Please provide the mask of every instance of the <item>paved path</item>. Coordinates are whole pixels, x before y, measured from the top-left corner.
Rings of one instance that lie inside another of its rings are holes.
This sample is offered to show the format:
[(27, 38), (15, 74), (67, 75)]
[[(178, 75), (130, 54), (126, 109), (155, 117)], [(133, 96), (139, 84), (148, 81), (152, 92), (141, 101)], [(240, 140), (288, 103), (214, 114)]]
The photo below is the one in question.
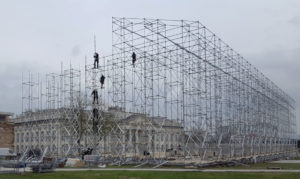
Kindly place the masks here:
[(282, 170), (256, 169), (258, 170), (254, 169), (175, 169), (161, 168), (157, 169), (147, 168), (100, 168), (82, 168), (78, 169), (72, 168), (60, 168), (55, 170), (56, 171), (85, 171), (89, 170), (98, 171), (159, 171), (178, 172), (221, 172), (219, 173), (226, 172), (234, 172), (253, 173), (276, 173), (274, 172), (281, 173), (286, 173), (284, 172), (293, 173), (300, 173), (300, 170)]
[(154, 169), (152, 168), (82, 168), (78, 169), (72, 168), (57, 168), (59, 169), (55, 169), (55, 171), (84, 171), (88, 170), (97, 171), (164, 171), (181, 172), (193, 172), (200, 171), (202, 170), (196, 169), (177, 169), (159, 168)]
[[(15, 173), (16, 170), (13, 168), (8, 168), (0, 167), (0, 174), (9, 173)], [(24, 168), (20, 168), (19, 171), (21, 172), (25, 172), (23, 171), (28, 172), (32, 171), (31, 170), (30, 168), (26, 167), (24, 171)]]
[(294, 164), (298, 164), (299, 163), (300, 165), (300, 160), (281, 160), (277, 161), (273, 161), (269, 163), (285, 163)]

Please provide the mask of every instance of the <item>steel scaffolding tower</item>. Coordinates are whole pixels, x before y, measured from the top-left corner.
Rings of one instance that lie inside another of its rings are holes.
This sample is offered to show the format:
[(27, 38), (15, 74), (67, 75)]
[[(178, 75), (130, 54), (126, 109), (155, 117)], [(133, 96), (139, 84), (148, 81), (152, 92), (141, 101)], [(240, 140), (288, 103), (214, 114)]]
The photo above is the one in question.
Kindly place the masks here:
[[(50, 155), (65, 156), (80, 155), (85, 148), (92, 148), (94, 154), (100, 155), (104, 158), (110, 158), (112, 163), (124, 164), (129, 161), (141, 158), (157, 163), (163, 162), (170, 155), (179, 163), (197, 163), (206, 161), (227, 160), (257, 156), (265, 156), (293, 151), (295, 146), (294, 136), (296, 131), (295, 101), (213, 33), (198, 21), (125, 18), (112, 18), (112, 55), (99, 57), (99, 67), (86, 61), (92, 61), (90, 57), (86, 57), (84, 93), (81, 88), (81, 72), (71, 67), (68, 71), (61, 68), (60, 74), (51, 73), (46, 75), (45, 82), (33, 83), (31, 75), (28, 82), (23, 82), (22, 94), (23, 113), (18, 119), (19, 124), (26, 124), (28, 132), (17, 134), (27, 136), (33, 142), (26, 144), (26, 148), (43, 148), (48, 147)], [(21, 142), (21, 148), (25, 151), (25, 144)], [(37, 104), (37, 110), (33, 110), (33, 104)], [(101, 85), (101, 77), (105, 79)], [(137, 120), (133, 124), (132, 119)]]
[(81, 97), (81, 72), (71, 67), (67, 70), (61, 69), (61, 73), (59, 74), (54, 73), (46, 74), (44, 78), (40, 78), (34, 79), (33, 75), (30, 72), (28, 79), (22, 78), (22, 113), (15, 122), (17, 125), (16, 129), (18, 130), (19, 126), (24, 126), (22, 133), (17, 133), (15, 141), (19, 141), (25, 144), (16, 147), (17, 151), (22, 152), (29, 151), (38, 148), (45, 151), (46, 147), (49, 155), (56, 156), (61, 156), (78, 153), (80, 147), (78, 143), (80, 122), (82, 116), (80, 116), (80, 111), (85, 109), (84, 96)]
[[(185, 133), (184, 139), (185, 143), (184, 147), (185, 157), (206, 160), (210, 158), (221, 159), (284, 151), (292, 144), (290, 139), (295, 133), (295, 101), (285, 93), (266, 77), (207, 28), (197, 21), (125, 18), (113, 18), (113, 65), (113, 105), (122, 107), (125, 111), (143, 113), (151, 118), (160, 117), (178, 122), (184, 127)], [(131, 56), (133, 52), (137, 54), (136, 65), (132, 65)], [(146, 135), (152, 136), (151, 124)], [(154, 151), (153, 146), (147, 145), (147, 151)]]

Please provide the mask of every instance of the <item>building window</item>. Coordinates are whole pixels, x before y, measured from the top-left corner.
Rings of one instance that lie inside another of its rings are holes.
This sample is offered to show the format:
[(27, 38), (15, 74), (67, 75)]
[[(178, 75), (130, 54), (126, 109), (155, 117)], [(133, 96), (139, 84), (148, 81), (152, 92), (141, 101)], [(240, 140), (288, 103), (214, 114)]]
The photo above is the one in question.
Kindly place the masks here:
[(27, 142), (29, 141), (29, 133), (28, 132), (26, 133), (25, 142)]
[(30, 141), (33, 142), (34, 140), (34, 134), (35, 133), (31, 132), (30, 137)]
[(36, 142), (39, 142), (39, 132), (36, 132), (35, 138), (36, 136)]
[(55, 152), (56, 152), (56, 147), (53, 143), (52, 147), (52, 151)]
[(66, 133), (67, 132), (63, 131), (61, 133), (61, 140), (64, 141), (65, 141), (65, 137)]
[[(21, 133), (20, 139), (21, 137), (21, 142), (24, 142), (24, 133)], [(23, 147), (21, 146), (22, 149), (20, 150), (23, 150)]]
[(56, 131), (53, 131), (52, 134), (52, 141), (55, 141), (56, 137)]
[(18, 143), (20, 141), (19, 138), (20, 137), (19, 133), (17, 133), (16, 138), (16, 142)]
[(50, 131), (47, 131), (45, 135), (46, 135), (46, 140), (47, 142), (52, 140), (51, 139), (50, 133), (51, 135)]
[(41, 139), (40, 139), (42, 143), (44, 140), (44, 131), (42, 131), (41, 134)]
[(129, 141), (130, 135), (130, 133), (128, 129), (125, 131), (125, 141)]

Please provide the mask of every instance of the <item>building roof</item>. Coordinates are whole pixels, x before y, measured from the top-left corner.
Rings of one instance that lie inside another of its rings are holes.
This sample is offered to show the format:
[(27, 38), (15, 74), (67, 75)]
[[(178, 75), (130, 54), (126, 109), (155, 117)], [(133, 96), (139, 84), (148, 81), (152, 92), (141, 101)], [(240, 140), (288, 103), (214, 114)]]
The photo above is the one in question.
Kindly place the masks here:
[(0, 115), (3, 116), (13, 116), (14, 114), (15, 113), (5, 112), (0, 112)]

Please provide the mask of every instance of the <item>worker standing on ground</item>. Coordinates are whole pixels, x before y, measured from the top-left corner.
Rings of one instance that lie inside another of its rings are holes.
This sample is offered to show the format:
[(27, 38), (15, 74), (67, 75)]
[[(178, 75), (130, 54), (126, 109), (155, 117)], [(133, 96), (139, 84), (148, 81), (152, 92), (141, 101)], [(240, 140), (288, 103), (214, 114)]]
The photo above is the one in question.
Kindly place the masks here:
[(136, 55), (134, 51), (132, 54), (132, 61), (133, 67), (135, 67), (136, 57)]
[(100, 79), (101, 87), (102, 89), (104, 86), (105, 76), (103, 74)]
[(94, 105), (96, 101), (98, 105), (99, 104), (98, 101), (98, 93), (97, 89), (94, 89), (92, 93), (93, 97), (93, 103)]
[(94, 68), (97, 68), (98, 70), (99, 64), (99, 55), (96, 51), (94, 54)]

